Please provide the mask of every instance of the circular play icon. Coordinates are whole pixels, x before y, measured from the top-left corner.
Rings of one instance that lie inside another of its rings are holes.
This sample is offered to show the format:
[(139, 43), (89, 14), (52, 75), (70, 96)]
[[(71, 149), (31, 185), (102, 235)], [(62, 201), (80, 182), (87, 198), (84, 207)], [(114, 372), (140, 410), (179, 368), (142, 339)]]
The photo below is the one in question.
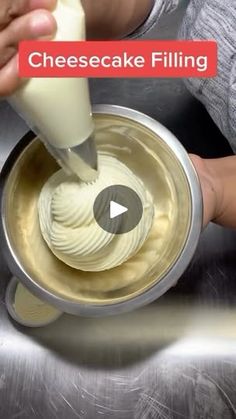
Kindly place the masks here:
[(96, 221), (102, 229), (110, 233), (119, 234), (127, 233), (136, 227), (140, 221), (143, 213), (142, 201), (136, 192), (130, 188), (122, 185), (115, 185), (108, 187), (101, 191), (95, 200), (93, 209), (94, 215)]

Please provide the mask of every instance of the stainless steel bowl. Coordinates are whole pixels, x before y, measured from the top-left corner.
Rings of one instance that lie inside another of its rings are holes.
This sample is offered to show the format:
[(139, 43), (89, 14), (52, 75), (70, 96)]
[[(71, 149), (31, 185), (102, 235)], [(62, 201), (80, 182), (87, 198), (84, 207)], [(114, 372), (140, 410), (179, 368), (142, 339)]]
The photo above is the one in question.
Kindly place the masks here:
[(149, 117), (134, 110), (110, 105), (96, 105), (93, 110), (96, 130), (96, 140), (98, 148), (111, 151), (140, 177), (153, 195), (157, 214), (156, 222), (146, 242), (137, 255), (120, 267), (100, 273), (86, 273), (70, 268), (57, 259), (48, 248), (40, 233), (37, 210), (37, 202), (41, 188), (47, 179), (58, 167), (39, 140), (31, 133), (25, 136), (17, 145), (4, 165), (0, 178), (1, 219), (0, 226), (0, 237), (5, 256), (11, 271), (32, 293), (63, 311), (72, 314), (88, 316), (104, 316), (132, 310), (151, 302), (159, 297), (175, 284), (190, 262), (195, 251), (202, 226), (202, 197), (198, 177), (187, 153), (175, 137), (162, 125)]

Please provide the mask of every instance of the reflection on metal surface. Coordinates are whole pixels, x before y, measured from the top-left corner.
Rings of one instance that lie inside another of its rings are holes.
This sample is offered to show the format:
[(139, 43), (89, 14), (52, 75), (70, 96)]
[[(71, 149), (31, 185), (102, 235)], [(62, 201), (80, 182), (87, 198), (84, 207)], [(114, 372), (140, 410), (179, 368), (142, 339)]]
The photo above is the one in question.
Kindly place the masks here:
[[(0, 395), (7, 403), (0, 406), (1, 418), (7, 412), (9, 418), (19, 417), (25, 419), (37, 417), (44, 418), (83, 418), (92, 419), (101, 417), (109, 419), (113, 417), (118, 419), (186, 418), (226, 419), (233, 418), (235, 414), (235, 394), (233, 385), (236, 372), (236, 330), (234, 326), (236, 317), (236, 310), (224, 307), (208, 307), (185, 298), (181, 301), (178, 297), (171, 296), (133, 313), (102, 319), (86, 319), (65, 315), (54, 324), (43, 329), (30, 330), (18, 327), (7, 322), (3, 306), (0, 306), (1, 314), (7, 327), (0, 332)], [(9, 390), (14, 379), (14, 394)], [(24, 402), (13, 403), (15, 396)], [(38, 401), (43, 397), (43, 405)]]
[(19, 283), (18, 278), (12, 277), (8, 284), (5, 295), (5, 302), (6, 308), (11, 318), (21, 325), (29, 327), (42, 327), (52, 323), (56, 321), (62, 314), (61, 312), (54, 308), (37, 299), (25, 288)]
[[(26, 336), (31, 337), (32, 342), (37, 341), (47, 348), (66, 355), (68, 350), (83, 350), (88, 358), (92, 355), (95, 364), (99, 350), (112, 353), (118, 346), (124, 353), (135, 353), (137, 343), (144, 353), (150, 354), (158, 352), (158, 356), (197, 356), (232, 355), (236, 354), (236, 309), (216, 308), (208, 308), (200, 304), (166, 298), (164, 303), (155, 303), (132, 313), (103, 319), (88, 319), (65, 315), (53, 325), (39, 330), (35, 329), (31, 330), (23, 329)], [(10, 347), (5, 343), (5, 350), (18, 351), (19, 337), (16, 332), (15, 337), (11, 336)]]

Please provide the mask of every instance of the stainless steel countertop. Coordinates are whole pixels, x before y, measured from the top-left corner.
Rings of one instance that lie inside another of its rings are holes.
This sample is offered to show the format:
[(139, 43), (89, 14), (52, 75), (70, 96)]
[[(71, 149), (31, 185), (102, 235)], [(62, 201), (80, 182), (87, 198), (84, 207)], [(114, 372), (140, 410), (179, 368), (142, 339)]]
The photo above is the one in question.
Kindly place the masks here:
[[(77, 419), (95, 419), (99, 418), (134, 419), (178, 418), (195, 419), (227, 419), (236, 418), (236, 232), (211, 225), (203, 233), (193, 262), (176, 287), (150, 306), (129, 314), (103, 319), (86, 319), (65, 315), (53, 325), (39, 329), (27, 329), (18, 326), (9, 319), (5, 309), (4, 300), (5, 289), (10, 275), (0, 254), (0, 419)], [(173, 131), (188, 150), (209, 157), (228, 155), (231, 150), (201, 105), (189, 95), (180, 80), (92, 80), (91, 87), (93, 102), (121, 104), (138, 109), (154, 117)], [(0, 105), (0, 167), (17, 141), (27, 130), (25, 125), (3, 101)], [(173, 38), (183, 10), (162, 20), (151, 36)]]

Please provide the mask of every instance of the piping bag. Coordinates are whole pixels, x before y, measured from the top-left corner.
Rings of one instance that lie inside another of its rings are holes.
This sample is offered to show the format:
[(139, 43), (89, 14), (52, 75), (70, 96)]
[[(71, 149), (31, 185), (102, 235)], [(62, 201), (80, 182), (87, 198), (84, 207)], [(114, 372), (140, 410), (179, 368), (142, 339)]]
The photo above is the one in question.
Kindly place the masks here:
[[(97, 155), (94, 138), (94, 127), (89, 93), (88, 80), (84, 78), (32, 78), (25, 81), (15, 93), (8, 98), (9, 103), (26, 122), (44, 144), (48, 150), (68, 175), (72, 174), (77, 176), (85, 182), (89, 182), (95, 180), (97, 176)], [(80, 0), (58, 0), (56, 8), (53, 13), (57, 23), (57, 31), (52, 41), (74, 41), (85, 40), (85, 15)]]

